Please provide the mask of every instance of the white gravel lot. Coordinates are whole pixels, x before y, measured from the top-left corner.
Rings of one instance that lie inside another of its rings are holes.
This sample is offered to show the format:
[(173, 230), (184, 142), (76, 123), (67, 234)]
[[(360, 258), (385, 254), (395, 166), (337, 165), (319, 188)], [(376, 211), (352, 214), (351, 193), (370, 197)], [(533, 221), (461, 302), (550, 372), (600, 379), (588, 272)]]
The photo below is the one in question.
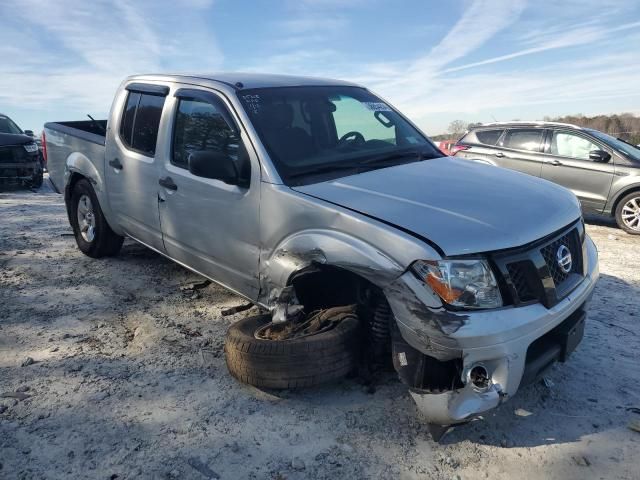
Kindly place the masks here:
[(553, 386), (535, 385), (521, 390), (516, 397), (478, 421), (456, 428), (438, 444), (432, 441), (403, 385), (391, 373), (380, 378), (373, 394), (353, 380), (299, 392), (264, 392), (238, 383), (227, 374), (222, 349), (227, 326), (248, 313), (222, 318), (221, 310), (244, 302), (216, 285), (186, 294), (178, 288), (196, 276), (141, 246), (127, 241), (119, 257), (94, 261), (80, 253), (70, 233), (62, 198), (46, 187), (35, 193), (18, 189), (0, 190), (0, 478), (157, 479), (300, 479), (304, 478), (439, 479), (571, 479), (594, 478), (640, 479), (640, 434), (628, 428), (631, 421), (640, 421), (640, 391), (640, 241), (605, 222), (587, 227), (599, 248), (602, 276), (591, 304), (585, 338), (568, 363), (555, 366), (549, 376)]

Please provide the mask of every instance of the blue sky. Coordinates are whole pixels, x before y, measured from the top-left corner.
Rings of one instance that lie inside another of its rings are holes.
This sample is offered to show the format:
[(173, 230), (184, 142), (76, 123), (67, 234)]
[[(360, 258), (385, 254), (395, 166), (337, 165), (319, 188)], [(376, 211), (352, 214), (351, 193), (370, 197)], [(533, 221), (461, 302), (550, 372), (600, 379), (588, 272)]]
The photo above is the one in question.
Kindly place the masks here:
[(443, 133), (451, 120), (480, 121), (530, 119), (573, 113), (591, 114), (625, 112), (640, 113), (640, 2), (633, 0), (501, 0), (397, 1), (319, 0), (248, 1), (236, 0), (111, 0), (0, 0), (0, 111), (13, 117), (22, 127), (39, 131), (45, 121), (81, 119), (88, 113), (98, 118), (106, 118), (114, 90), (125, 76), (136, 73), (169, 72), (260, 71), (341, 78), (362, 83), (405, 112), (429, 134)]

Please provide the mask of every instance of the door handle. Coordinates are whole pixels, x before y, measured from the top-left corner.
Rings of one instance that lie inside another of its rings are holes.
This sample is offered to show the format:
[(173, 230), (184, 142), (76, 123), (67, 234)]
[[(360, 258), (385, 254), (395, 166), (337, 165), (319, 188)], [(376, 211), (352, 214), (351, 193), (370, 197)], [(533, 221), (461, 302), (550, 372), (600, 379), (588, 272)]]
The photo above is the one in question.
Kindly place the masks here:
[(159, 184), (163, 187), (170, 190), (175, 191), (176, 191), (178, 187), (177, 186), (173, 181), (171, 177), (165, 177), (159, 179)]
[(111, 160), (107, 163), (116, 170), (121, 170), (123, 169), (123, 165), (122, 164), (119, 160), (118, 158), (115, 158)]
[(548, 162), (550, 165), (557, 166), (564, 165), (558, 160), (553, 160)]
[(505, 154), (501, 152), (498, 152), (493, 155), (499, 158), (501, 158), (505, 157)]

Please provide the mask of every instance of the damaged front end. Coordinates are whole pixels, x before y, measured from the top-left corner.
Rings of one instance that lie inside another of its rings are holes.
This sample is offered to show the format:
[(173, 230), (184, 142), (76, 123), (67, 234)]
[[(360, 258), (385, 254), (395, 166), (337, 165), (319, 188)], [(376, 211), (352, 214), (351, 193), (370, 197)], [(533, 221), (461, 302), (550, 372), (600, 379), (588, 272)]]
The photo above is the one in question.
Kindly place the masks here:
[(462, 358), (443, 361), (424, 354), (410, 346), (395, 330), (392, 343), (393, 365), (400, 378), (409, 388), (410, 393), (420, 411), (431, 426), (434, 439), (438, 440), (439, 428), (464, 422), (476, 415), (497, 406), (506, 396), (501, 387), (492, 376), (484, 364), (478, 363), (465, 370)]
[[(420, 411), (430, 425), (444, 427), (468, 421), (505, 401), (516, 393), (519, 388), (537, 380), (556, 362), (564, 362), (581, 341), (584, 331), (586, 315), (585, 307), (591, 296), (599, 275), (596, 248), (589, 238), (585, 236), (582, 263), (585, 269), (576, 273), (574, 287), (570, 292), (556, 295), (552, 303), (543, 303), (546, 299), (518, 304), (510, 303), (501, 308), (482, 310), (454, 310), (445, 308), (415, 276), (407, 272), (389, 287), (385, 292), (397, 323), (393, 339), (393, 360), (400, 377), (408, 387)], [(547, 277), (542, 276), (543, 283), (548, 284)], [(547, 270), (541, 269), (543, 275), (548, 275)], [(548, 288), (541, 293), (550, 294)]]

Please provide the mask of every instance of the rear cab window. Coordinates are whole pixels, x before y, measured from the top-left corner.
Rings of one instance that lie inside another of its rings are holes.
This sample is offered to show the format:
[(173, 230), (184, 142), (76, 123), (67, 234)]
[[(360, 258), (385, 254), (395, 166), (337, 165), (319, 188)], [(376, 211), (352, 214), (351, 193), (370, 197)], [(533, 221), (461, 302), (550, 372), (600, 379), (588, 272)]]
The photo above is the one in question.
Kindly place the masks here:
[(157, 89), (161, 93), (129, 90), (122, 114), (119, 132), (122, 142), (130, 149), (146, 156), (154, 157), (155, 153), (159, 126), (166, 93), (164, 89)]

